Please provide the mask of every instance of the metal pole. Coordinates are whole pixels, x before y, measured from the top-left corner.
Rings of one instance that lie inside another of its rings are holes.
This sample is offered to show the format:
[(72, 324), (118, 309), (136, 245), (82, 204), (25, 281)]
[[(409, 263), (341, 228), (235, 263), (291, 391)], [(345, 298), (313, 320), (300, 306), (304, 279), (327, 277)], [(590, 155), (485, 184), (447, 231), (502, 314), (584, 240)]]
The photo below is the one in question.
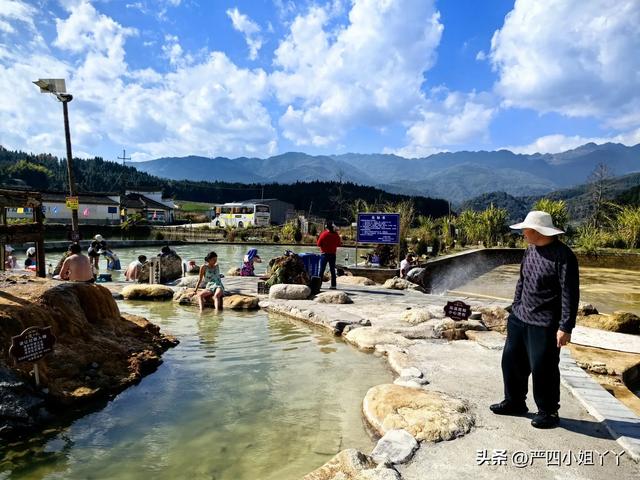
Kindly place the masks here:
[[(66, 106), (70, 100), (62, 100), (64, 118), (65, 134), (67, 157), (67, 165), (70, 196), (74, 197), (77, 196), (77, 192), (73, 170), (73, 165), (71, 141), (68, 114), (68, 106)], [(78, 209), (72, 209), (72, 232), (77, 235), (79, 231), (78, 213)]]
[(40, 386), (40, 382), (38, 364), (36, 363), (32, 364), (34, 365), (33, 372), (34, 370), (35, 383), (38, 388)]

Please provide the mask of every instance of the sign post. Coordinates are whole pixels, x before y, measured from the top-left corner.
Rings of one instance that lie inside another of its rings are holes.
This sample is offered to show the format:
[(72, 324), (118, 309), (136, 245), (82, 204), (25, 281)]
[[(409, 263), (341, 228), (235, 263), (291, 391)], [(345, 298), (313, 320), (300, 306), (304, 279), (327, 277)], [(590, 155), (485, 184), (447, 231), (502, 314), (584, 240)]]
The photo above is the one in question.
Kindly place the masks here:
[(9, 353), (17, 363), (26, 362), (33, 362), (36, 386), (40, 386), (38, 366), (36, 362), (52, 351), (56, 339), (52, 332), (52, 327), (30, 327), (25, 330), (18, 336), (13, 336), (10, 348)]
[(398, 253), (398, 257), (400, 257), (400, 213), (390, 213), (378, 212), (376, 213), (358, 213), (357, 217), (356, 248), (356, 258), (357, 256), (357, 248), (360, 243), (368, 243), (397, 245)]

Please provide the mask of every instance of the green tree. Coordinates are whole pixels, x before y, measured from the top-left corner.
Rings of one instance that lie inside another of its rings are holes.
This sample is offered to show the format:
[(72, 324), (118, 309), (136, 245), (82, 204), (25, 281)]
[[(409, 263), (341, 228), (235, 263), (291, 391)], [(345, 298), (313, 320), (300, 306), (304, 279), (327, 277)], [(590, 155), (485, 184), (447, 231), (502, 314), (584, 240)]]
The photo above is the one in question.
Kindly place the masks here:
[(485, 211), (481, 212), (480, 216), (482, 232), (482, 240), (485, 246), (492, 246), (496, 244), (502, 236), (505, 228), (505, 223), (509, 213), (504, 209), (495, 207), (492, 203)]
[(636, 248), (640, 246), (640, 207), (628, 206), (617, 207), (618, 211), (616, 219), (616, 228), (618, 234), (628, 248)]
[(550, 214), (552, 218), (554, 225), (560, 229), (566, 230), (569, 220), (569, 216), (566, 203), (562, 200), (553, 200), (545, 198), (542, 198), (535, 203), (533, 207), (534, 210), (542, 211)]
[(48, 188), (50, 180), (53, 176), (51, 171), (44, 166), (24, 160), (20, 160), (15, 164), (6, 169), (7, 175), (11, 177), (20, 179), (27, 183), (31, 187), (38, 190), (44, 190)]

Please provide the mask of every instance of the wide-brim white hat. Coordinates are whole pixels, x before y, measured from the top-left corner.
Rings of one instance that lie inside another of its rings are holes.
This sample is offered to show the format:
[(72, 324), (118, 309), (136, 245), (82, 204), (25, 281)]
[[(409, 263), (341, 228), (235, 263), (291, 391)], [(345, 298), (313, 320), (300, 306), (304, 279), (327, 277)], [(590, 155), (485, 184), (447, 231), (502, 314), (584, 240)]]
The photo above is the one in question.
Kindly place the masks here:
[(99, 234), (98, 234), (94, 236), (94, 240), (99, 241), (97, 242), (101, 242), (103, 241), (103, 237)]
[(524, 221), (510, 226), (511, 229), (525, 229), (527, 228), (535, 230), (541, 234), (547, 236), (552, 236), (565, 233), (564, 231), (557, 228), (553, 223), (552, 217), (549, 213), (541, 211), (530, 211), (527, 215)]
[(8, 253), (12, 253), (14, 250), (14, 248), (10, 245), (5, 245), (5, 251)]

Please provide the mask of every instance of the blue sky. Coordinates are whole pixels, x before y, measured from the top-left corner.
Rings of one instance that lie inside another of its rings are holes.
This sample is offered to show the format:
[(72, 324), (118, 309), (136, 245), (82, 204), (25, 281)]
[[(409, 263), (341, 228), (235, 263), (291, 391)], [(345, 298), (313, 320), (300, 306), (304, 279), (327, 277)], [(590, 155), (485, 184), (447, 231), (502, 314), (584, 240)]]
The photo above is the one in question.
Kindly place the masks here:
[(425, 156), (439, 151), (511, 149), (523, 153), (564, 151), (590, 141), (640, 144), (640, 3), (635, 0), (546, 0), (433, 1), (429, 0), (240, 0), (0, 0), (0, 88), (13, 94), (0, 103), (0, 144), (6, 148), (65, 155), (60, 108), (53, 97), (42, 95), (30, 82), (38, 78), (65, 78), (74, 99), (70, 106), (74, 155), (113, 159), (125, 149), (136, 160), (185, 155), (265, 157), (290, 151), (324, 154), (352, 152), (394, 153), (410, 157)]

